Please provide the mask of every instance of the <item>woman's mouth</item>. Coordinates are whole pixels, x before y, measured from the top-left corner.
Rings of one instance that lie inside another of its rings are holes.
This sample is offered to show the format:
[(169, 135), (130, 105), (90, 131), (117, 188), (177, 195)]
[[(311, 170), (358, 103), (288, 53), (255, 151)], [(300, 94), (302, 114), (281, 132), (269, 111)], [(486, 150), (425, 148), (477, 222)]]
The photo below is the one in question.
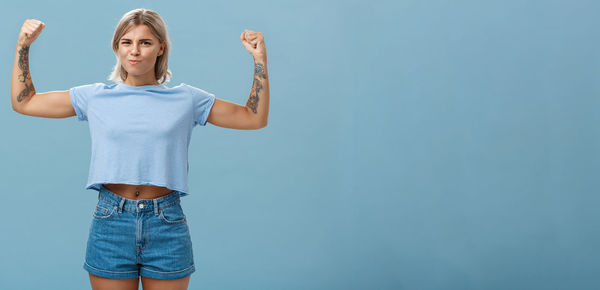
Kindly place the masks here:
[(140, 61), (135, 61), (129, 60), (129, 63), (132, 65), (138, 64)]

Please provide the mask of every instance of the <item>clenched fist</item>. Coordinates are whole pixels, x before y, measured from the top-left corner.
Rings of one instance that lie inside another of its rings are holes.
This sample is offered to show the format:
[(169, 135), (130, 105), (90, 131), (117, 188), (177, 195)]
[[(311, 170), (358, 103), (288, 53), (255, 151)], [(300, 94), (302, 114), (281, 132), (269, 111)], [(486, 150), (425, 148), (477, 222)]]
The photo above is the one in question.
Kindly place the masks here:
[(19, 34), (18, 39), (18, 46), (23, 47), (30, 46), (33, 41), (35, 41), (45, 26), (43, 22), (33, 19), (27, 19), (24, 23)]
[(260, 32), (255, 32), (250, 30), (246, 30), (241, 34), (240, 39), (244, 46), (255, 59), (266, 59), (266, 49), (264, 41), (264, 35)]

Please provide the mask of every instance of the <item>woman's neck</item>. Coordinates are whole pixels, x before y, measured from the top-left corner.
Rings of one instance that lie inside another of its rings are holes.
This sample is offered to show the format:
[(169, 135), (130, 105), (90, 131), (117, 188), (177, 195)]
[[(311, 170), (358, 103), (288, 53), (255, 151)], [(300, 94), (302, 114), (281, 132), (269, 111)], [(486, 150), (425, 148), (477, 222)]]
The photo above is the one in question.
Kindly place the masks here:
[(127, 85), (134, 86), (156, 85), (160, 84), (155, 79), (153, 80), (139, 80), (131, 78), (127, 78), (123, 83)]

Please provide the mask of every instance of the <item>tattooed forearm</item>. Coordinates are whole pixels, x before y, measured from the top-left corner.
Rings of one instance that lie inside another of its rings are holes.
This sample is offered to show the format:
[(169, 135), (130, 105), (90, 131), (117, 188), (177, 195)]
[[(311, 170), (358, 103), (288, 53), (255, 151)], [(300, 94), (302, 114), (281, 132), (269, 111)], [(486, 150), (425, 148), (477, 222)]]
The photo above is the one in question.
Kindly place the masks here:
[(24, 101), (23, 100), (31, 95), (31, 92), (34, 92), (35, 94), (35, 90), (32, 84), (25, 83), (25, 88), (21, 91), (17, 97), (17, 101), (20, 102)]
[(17, 97), (17, 102), (22, 102), (26, 98), (30, 96), (32, 92), (35, 94), (35, 89), (31, 80), (29, 69), (29, 46), (26, 46), (18, 50), (19, 56), (18, 65), (21, 70), (21, 73), (18, 78), (20, 82), (24, 83), (25, 87), (19, 94)]
[(19, 50), (19, 60), (18, 64), (22, 74), (18, 77), (21, 82), (26, 82), (27, 79), (32, 79), (29, 75), (29, 46), (25, 46)]
[(259, 94), (263, 88), (263, 82), (266, 78), (266, 75), (264, 71), (263, 64), (258, 62), (255, 66), (255, 76), (250, 96), (246, 104), (246, 106), (250, 108), (254, 114), (258, 114), (258, 103), (260, 99)]
[(266, 78), (264, 70), (263, 65), (262, 63), (257, 63), (255, 66), (255, 74), (260, 77), (264, 79), (265, 78)]
[(260, 91), (262, 90), (262, 86), (261, 81), (257, 78), (254, 79), (253, 89), (249, 98), (246, 105), (248, 107), (253, 111), (253, 113), (257, 114), (257, 110), (258, 106), (259, 98), (258, 96)]

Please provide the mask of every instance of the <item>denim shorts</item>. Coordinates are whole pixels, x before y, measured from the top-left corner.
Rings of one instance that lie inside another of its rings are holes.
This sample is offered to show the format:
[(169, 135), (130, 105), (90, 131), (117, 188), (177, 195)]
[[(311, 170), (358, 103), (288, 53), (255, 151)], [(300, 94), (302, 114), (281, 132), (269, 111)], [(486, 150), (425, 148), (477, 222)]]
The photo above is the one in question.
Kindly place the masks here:
[(102, 186), (99, 192), (97, 205), (94, 211), (87, 244), (85, 262), (83, 268), (90, 273), (97, 276), (114, 279), (127, 279), (141, 276), (159, 279), (177, 279), (185, 277), (195, 272), (191, 239), (187, 222), (180, 203), (180, 192), (176, 191), (155, 199), (147, 199), (133, 200), (124, 198), (108, 190)]

